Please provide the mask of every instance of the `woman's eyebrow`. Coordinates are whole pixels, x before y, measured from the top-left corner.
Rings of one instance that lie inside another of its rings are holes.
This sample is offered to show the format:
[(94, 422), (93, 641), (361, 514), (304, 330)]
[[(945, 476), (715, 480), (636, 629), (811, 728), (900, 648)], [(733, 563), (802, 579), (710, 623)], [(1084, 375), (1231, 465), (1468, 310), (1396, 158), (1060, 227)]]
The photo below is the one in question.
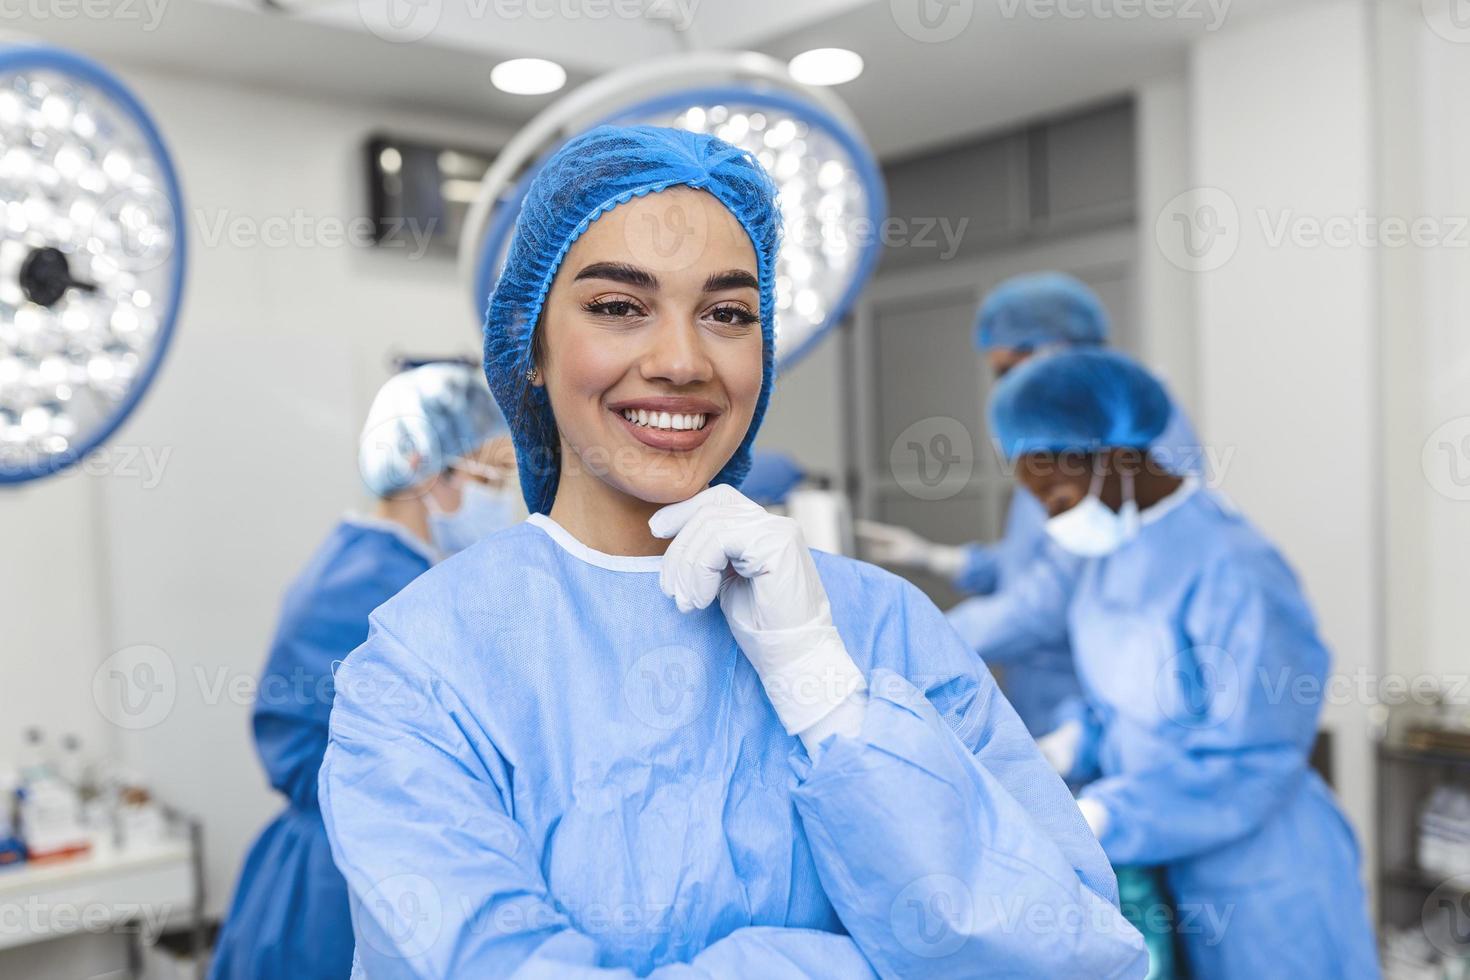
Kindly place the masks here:
[(573, 281), (580, 281), (586, 279), (605, 279), (632, 286), (655, 290), (659, 287), (658, 279), (648, 271), (626, 263), (606, 262), (598, 262), (585, 267), (576, 274)]
[(711, 275), (704, 284), (704, 292), (714, 292), (732, 289), (745, 288), (758, 289), (758, 282), (755, 276), (746, 270), (734, 269)]

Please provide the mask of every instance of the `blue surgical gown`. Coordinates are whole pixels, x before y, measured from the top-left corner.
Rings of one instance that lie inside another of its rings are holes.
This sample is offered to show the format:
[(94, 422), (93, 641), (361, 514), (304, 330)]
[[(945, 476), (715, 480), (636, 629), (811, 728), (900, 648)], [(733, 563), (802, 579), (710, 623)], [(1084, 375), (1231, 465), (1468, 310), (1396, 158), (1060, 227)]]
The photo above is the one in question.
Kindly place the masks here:
[(1090, 723), (1079, 758), (1097, 761), (1081, 796), (1099, 801), (1110, 814), (1101, 841), (1114, 865), (1164, 866), (1191, 975), (1199, 980), (1269, 977), (1361, 978), (1378, 976), (1355, 839), (1326, 785), (1308, 765), (1330, 659), (1298, 582), (1279, 554), (1255, 529), (1213, 492), (1196, 490), (1179, 500), (1115, 554), (1086, 564), (1070, 608), (1071, 636)]
[[(958, 633), (989, 665), (1002, 667), (1004, 692), (1029, 730), (1039, 738), (1062, 722), (1056, 711), (1080, 692), (1065, 624), (1066, 611), (1081, 563), (1051, 542), (1045, 530), (1047, 515), (1042, 505), (1020, 485), (1013, 490), (1002, 539), (992, 544), (973, 544), (967, 547), (967, 563), (953, 581), (956, 589), (975, 595), (952, 608), (947, 615)], [(1168, 426), (1150, 449), (1163, 465), (1179, 475), (1202, 474), (1206, 468), (1205, 452), (1187, 417), (1175, 401)]]
[(350, 974), (353, 942), (346, 885), (332, 860), (317, 800), (317, 773), (327, 745), (328, 720), (333, 696), (331, 666), (367, 638), (369, 613), (430, 567), (429, 552), (398, 528), (381, 523), (348, 519), (334, 529), (287, 592), (279, 625), (259, 687), (253, 718), (256, 747), (272, 786), (286, 797), (289, 805), (260, 835), (248, 852), (213, 959), (210, 976), (219, 980), (280, 977), (343, 980)]
[(815, 560), (847, 649), (870, 680), (871, 699), (859, 736), (828, 738), (814, 763), (798, 740), (785, 733), (717, 606), (683, 615), (658, 587), (659, 558), (621, 558), (590, 551), (542, 516), (473, 545), (425, 575), (374, 614), (369, 638), (340, 666), (320, 794), (334, 855), (351, 887), (359, 975), (372, 978), (517, 977), (1142, 977), (1147, 967), (1141, 938), (1120, 916), (1113, 874), (1062, 782), (1049, 768), (984, 668), (916, 588), (872, 566), (819, 553)]

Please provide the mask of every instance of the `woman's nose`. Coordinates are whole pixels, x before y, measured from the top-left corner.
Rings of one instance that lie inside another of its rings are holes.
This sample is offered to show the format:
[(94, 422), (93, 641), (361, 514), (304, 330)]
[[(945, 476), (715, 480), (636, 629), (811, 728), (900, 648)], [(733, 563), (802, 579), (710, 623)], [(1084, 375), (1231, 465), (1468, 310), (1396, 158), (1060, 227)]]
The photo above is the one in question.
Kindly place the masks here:
[(713, 374), (712, 364), (703, 346), (703, 338), (695, 323), (684, 317), (666, 317), (655, 330), (648, 332), (649, 344), (643, 353), (641, 372), (645, 380), (655, 380), (682, 386), (710, 380)]

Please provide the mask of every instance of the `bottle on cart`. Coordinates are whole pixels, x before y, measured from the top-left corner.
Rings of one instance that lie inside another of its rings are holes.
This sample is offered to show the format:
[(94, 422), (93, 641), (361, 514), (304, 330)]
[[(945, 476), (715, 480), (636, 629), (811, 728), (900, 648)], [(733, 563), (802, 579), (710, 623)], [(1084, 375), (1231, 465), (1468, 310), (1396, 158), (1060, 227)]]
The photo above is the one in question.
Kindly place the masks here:
[(15, 810), (17, 801), (18, 777), (16, 773), (6, 770), (0, 770), (0, 867), (22, 863), (25, 859), (25, 849), (17, 833), (15, 823)]
[(18, 796), (18, 825), (28, 860), (41, 861), (84, 854), (91, 849), (91, 836), (83, 823), (81, 799), (76, 790), (57, 775), (55, 765), (49, 754), (43, 732), (38, 727), (27, 730), (21, 753), (22, 763)]
[(49, 777), (53, 771), (49, 750), (43, 729), (33, 726), (25, 730), (22, 743), (18, 770), (19, 784), (22, 789), (30, 783), (42, 781)]

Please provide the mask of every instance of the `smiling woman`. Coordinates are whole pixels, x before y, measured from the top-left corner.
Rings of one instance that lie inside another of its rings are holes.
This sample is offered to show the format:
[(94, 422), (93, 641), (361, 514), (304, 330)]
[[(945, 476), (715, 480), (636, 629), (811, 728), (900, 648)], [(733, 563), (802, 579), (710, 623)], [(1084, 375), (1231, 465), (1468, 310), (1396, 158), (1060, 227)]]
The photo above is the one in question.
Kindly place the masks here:
[(1081, 814), (981, 665), (918, 590), (872, 566), (808, 550), (793, 522), (767, 513), (737, 492), (772, 385), (774, 261), (780, 225), (771, 183), (752, 157), (712, 137), (665, 129), (601, 127), (563, 146), (532, 183), (486, 323), (486, 374), (512, 425), (530, 521), (482, 540), (429, 572), (372, 615), (369, 638), (341, 665), (319, 793), (336, 861), (351, 889), (357, 976), (965, 977), (978, 975), (1140, 977), (1148, 965), (1139, 935), (1119, 916), (1115, 881)]

